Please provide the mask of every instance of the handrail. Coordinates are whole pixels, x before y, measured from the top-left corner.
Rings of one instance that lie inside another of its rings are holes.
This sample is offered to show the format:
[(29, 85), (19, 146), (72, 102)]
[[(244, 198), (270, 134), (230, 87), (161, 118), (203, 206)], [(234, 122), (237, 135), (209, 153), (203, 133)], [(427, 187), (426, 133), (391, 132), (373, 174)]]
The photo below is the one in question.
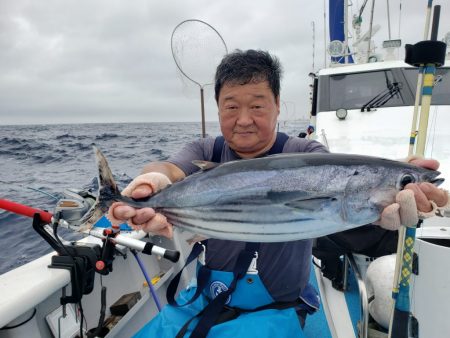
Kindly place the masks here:
[(356, 263), (352, 253), (348, 253), (346, 256), (355, 275), (358, 286), (359, 293), (361, 302), (360, 303), (361, 307), (360, 309), (361, 315), (361, 319), (359, 327), (359, 338), (368, 338), (368, 326), (369, 318), (368, 303), (367, 290), (358, 267)]

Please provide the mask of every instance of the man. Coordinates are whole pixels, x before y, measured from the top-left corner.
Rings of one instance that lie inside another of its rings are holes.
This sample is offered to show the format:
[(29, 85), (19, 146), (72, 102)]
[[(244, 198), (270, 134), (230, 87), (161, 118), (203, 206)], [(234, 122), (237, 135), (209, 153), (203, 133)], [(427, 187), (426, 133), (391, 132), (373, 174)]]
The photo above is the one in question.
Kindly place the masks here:
[[(149, 163), (144, 169), (144, 174), (138, 177), (124, 190), (123, 194), (136, 198), (142, 198), (172, 182), (181, 180), (199, 169), (191, 163), (194, 159), (219, 162), (260, 157), (273, 153), (290, 152), (327, 152), (326, 148), (317, 142), (276, 133), (277, 120), (280, 110), (280, 84), (281, 68), (278, 60), (266, 52), (250, 50), (246, 51), (237, 50), (223, 59), (216, 72), (215, 97), (218, 105), (220, 126), (223, 138), (210, 138), (200, 139), (186, 145), (181, 151), (164, 162)], [(209, 306), (196, 318), (196, 314), (205, 307), (219, 301), (214, 298), (219, 292), (209, 295), (206, 290), (202, 296), (185, 307), (167, 306), (165, 310), (141, 331), (142, 337), (154, 334), (169, 336), (183, 336), (185, 332), (194, 332), (194, 336), (203, 336), (210, 332), (211, 336), (218, 337), (226, 331), (228, 336), (256, 336), (261, 337), (282, 336), (303, 337), (299, 323), (304, 319), (304, 304), (298, 297), (306, 292), (309, 277), (312, 239), (282, 243), (261, 243), (257, 249), (256, 275), (238, 280), (236, 289), (230, 294), (228, 306), (260, 311), (242, 314), (232, 321), (224, 321), (214, 326), (204, 318), (214, 317), (215, 324), (218, 320), (211, 313), (218, 310)], [(206, 269), (211, 275), (205, 290), (214, 289), (212, 281), (216, 278), (233, 279), (242, 253), (247, 251), (247, 243), (210, 239), (206, 243)], [(153, 209), (146, 208), (138, 210), (120, 203), (116, 203), (110, 208), (109, 216), (112, 221), (128, 220), (130, 224), (145, 231), (172, 237), (172, 226), (163, 215), (155, 213)], [(440, 205), (446, 204), (446, 194), (434, 187), (412, 185), (410, 199), (415, 193), (419, 208), (424, 211), (430, 206), (429, 199), (433, 199)], [(387, 211), (398, 227), (401, 221), (397, 205)], [(437, 162), (429, 160), (420, 164), (430, 167), (438, 166)], [(191, 298), (182, 293), (186, 303)], [(288, 308), (281, 311), (280, 304)], [(300, 322), (297, 317), (296, 309), (300, 314)], [(200, 286), (200, 271), (197, 279)], [(163, 326), (165, 331), (158, 331)], [(188, 294), (194, 295), (195, 290)]]

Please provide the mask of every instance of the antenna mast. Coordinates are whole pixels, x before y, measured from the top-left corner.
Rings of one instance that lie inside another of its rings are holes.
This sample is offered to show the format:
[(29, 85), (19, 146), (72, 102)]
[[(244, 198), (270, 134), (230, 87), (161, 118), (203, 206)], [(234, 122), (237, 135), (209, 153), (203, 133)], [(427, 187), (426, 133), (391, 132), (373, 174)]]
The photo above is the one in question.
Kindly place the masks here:
[(367, 58), (367, 62), (369, 62), (370, 58), (371, 43), (372, 35), (373, 20), (374, 10), (375, 0), (372, 0), (371, 18), (370, 20), (369, 37), (368, 43)]
[(323, 6), (324, 14), (324, 68), (328, 67), (327, 66), (327, 32), (326, 15), (326, 0), (324, 0), (324, 8)]
[(388, 35), (390, 41), (391, 39), (391, 28), (390, 19), (390, 15), (389, 0), (385, 0), (387, 1), (387, 11), (388, 27)]
[(313, 42), (312, 49), (312, 70), (314, 73), (315, 67), (315, 22), (313, 21), (311, 22), (312, 26), (312, 38)]
[(348, 54), (349, 49), (348, 46), (348, 0), (345, 0), (344, 3), (344, 64), (348, 64), (349, 55)]

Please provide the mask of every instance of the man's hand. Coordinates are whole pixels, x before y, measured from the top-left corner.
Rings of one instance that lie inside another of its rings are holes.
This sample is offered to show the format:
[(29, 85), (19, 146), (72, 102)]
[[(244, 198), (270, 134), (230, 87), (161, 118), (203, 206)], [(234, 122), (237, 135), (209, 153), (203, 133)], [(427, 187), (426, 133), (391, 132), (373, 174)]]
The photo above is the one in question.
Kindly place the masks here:
[[(146, 232), (150, 232), (170, 238), (173, 236), (173, 228), (164, 215), (157, 213), (151, 208), (145, 208), (139, 209), (129, 206), (122, 202), (117, 202), (112, 204), (108, 212), (108, 219), (114, 224), (118, 224), (126, 222), (135, 229), (141, 229)], [(146, 197), (162, 189), (171, 183), (168, 177), (161, 173), (153, 172), (138, 176), (122, 191), (122, 195), (137, 199)]]
[[(405, 189), (399, 192), (396, 197), (396, 202), (386, 207), (382, 212), (380, 220), (375, 223), (384, 228), (390, 230), (397, 230), (401, 225), (412, 226), (417, 223), (419, 217), (424, 218), (434, 216), (436, 212), (437, 208), (446, 206), (449, 202), (449, 197), (447, 192), (430, 183), (426, 183), (414, 184), (412, 183), (405, 186)], [(437, 170), (439, 166), (439, 162), (431, 159), (413, 158), (408, 161), (415, 165), (433, 170)]]

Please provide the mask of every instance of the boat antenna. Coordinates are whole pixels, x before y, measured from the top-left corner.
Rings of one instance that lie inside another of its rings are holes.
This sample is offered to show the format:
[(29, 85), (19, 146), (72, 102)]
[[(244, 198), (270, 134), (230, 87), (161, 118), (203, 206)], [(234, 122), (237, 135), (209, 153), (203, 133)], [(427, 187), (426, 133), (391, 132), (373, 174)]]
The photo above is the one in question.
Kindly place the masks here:
[(387, 11), (388, 27), (388, 35), (390, 41), (391, 39), (391, 30), (390, 15), (389, 0), (386, 0), (387, 3), (386, 8), (387, 6)]
[(402, 10), (402, 0), (400, 0), (399, 3), (399, 17), (398, 24), (399, 22), (398, 31), (398, 35), (400, 38), (401, 34), (401, 26)]
[(328, 67), (327, 66), (327, 27), (326, 10), (326, 0), (324, 0), (323, 5), (324, 3), (324, 8), (323, 6), (324, 12), (323, 12), (324, 14), (324, 68)]
[(344, 64), (347, 64), (349, 59), (348, 54), (349, 56), (348, 39), (348, 9), (349, 5), (348, 4), (348, 0), (345, 0), (344, 5)]
[(172, 55), (176, 65), (180, 72), (188, 79), (199, 86), (200, 90), (202, 129), (202, 137), (206, 137), (205, 124), (204, 87), (214, 83), (214, 71), (222, 58), (228, 53), (228, 49), (224, 40), (218, 31), (211, 25), (203, 21), (195, 19), (189, 19), (181, 22), (173, 30), (171, 38), (171, 45)]
[(314, 72), (315, 68), (315, 22), (313, 21), (311, 22), (312, 28), (312, 72)]
[(363, 4), (360, 9), (359, 16), (360, 17), (362, 17), (363, 12), (368, 1), (369, 0), (365, 0)]
[(369, 62), (370, 58), (371, 42), (372, 36), (373, 20), (374, 10), (375, 0), (372, 0), (371, 16), (370, 20), (369, 33), (368, 45), (367, 54), (367, 62)]
[[(399, 3), (399, 11), (398, 28), (398, 37), (400, 40), (401, 32), (401, 27), (402, 11), (402, 0), (400, 0)], [(397, 55), (399, 59), (400, 53), (400, 49), (398, 49), (398, 53)]]

